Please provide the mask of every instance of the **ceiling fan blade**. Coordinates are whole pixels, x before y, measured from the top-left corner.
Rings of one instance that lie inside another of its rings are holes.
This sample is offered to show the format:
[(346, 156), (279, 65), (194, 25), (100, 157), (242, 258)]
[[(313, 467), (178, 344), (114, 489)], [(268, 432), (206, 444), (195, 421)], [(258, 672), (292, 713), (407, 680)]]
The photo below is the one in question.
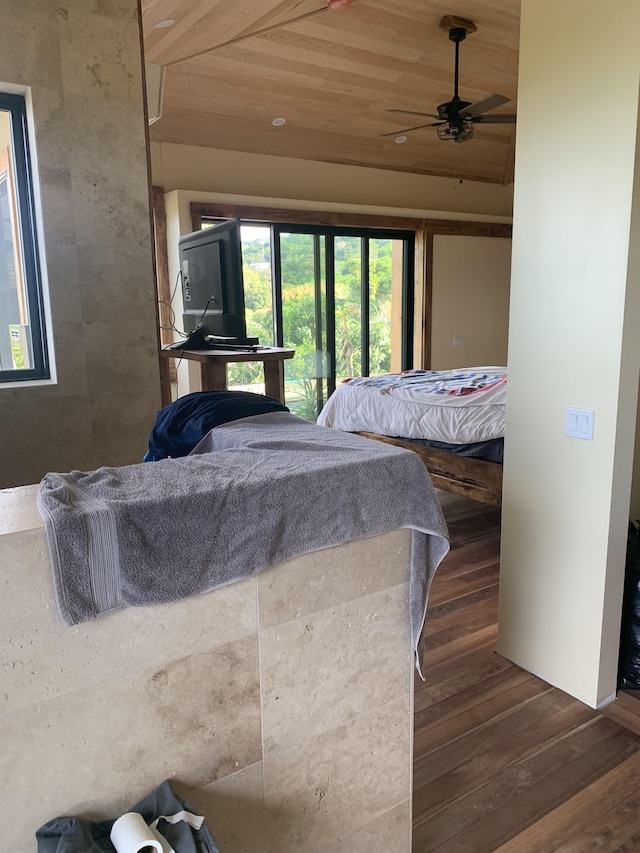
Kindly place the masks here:
[(439, 126), (447, 122), (436, 122), (408, 128), (387, 133), (380, 135), (383, 137), (388, 137), (401, 135), (407, 133), (411, 131), (425, 128), (430, 127)]
[(474, 123), (512, 124), (516, 123), (516, 114), (497, 114), (495, 115), (480, 115), (472, 117), (471, 120)]
[(466, 117), (476, 116), (482, 113), (492, 110), (509, 102), (510, 99), (500, 95), (493, 94), (483, 100), (460, 110), (459, 115)]
[(410, 111), (397, 109), (388, 109), (387, 112), (398, 114), (413, 115), (437, 119), (441, 116), (419, 112)]

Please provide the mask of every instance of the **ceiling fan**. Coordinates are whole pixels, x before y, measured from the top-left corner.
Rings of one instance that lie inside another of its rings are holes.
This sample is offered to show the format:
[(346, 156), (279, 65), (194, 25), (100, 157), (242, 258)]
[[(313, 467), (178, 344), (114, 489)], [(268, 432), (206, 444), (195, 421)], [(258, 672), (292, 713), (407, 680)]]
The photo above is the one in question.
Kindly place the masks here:
[(439, 138), (456, 142), (463, 142), (473, 138), (475, 123), (513, 124), (516, 120), (516, 114), (506, 114), (486, 115), (486, 113), (508, 102), (511, 99), (494, 93), (481, 101), (474, 103), (462, 100), (458, 94), (459, 64), (459, 46), (469, 33), (477, 32), (477, 28), (473, 22), (452, 16), (445, 16), (440, 23), (441, 28), (449, 30), (449, 38), (455, 45), (454, 93), (451, 100), (437, 106), (437, 115), (410, 111), (393, 109), (387, 112), (431, 118), (437, 121), (383, 134), (382, 136), (389, 137), (429, 127), (436, 127)]

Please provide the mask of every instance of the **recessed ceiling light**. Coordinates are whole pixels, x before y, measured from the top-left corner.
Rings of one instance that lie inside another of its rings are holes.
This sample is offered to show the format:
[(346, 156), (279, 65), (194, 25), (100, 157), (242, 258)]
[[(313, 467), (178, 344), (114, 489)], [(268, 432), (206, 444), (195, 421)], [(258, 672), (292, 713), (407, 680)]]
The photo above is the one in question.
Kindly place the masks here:
[(395, 143), (400, 144), (404, 143), (409, 139), (405, 136), (399, 136), (394, 139)]
[(272, 125), (277, 127), (282, 126), (286, 123), (286, 119), (281, 117), (277, 118), (272, 119)]
[(169, 27), (176, 23), (174, 19), (167, 19), (157, 22), (154, 26), (154, 28), (158, 28), (159, 29)]

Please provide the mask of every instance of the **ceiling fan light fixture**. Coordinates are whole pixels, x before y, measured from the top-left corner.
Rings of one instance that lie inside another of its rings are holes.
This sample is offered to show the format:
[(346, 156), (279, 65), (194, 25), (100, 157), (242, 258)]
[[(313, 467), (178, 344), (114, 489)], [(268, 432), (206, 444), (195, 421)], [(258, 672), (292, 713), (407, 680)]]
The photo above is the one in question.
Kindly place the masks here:
[(278, 127), (282, 126), (286, 123), (286, 119), (281, 117), (278, 117), (273, 119), (271, 123), (272, 123), (273, 126)]
[(457, 142), (463, 142), (473, 138), (474, 127), (472, 121), (464, 121), (459, 124), (448, 124), (437, 127), (437, 135), (442, 140), (447, 140)]
[(420, 116), (437, 120), (383, 135), (392, 136), (436, 126), (438, 138), (446, 141), (463, 142), (474, 138), (474, 123), (501, 124), (516, 124), (516, 114), (505, 114), (485, 115), (493, 110), (509, 102), (510, 98), (494, 93), (475, 103), (464, 100), (459, 96), (459, 59), (460, 45), (469, 33), (477, 32), (477, 26), (471, 21), (453, 16), (445, 16), (440, 23), (441, 28), (449, 30), (449, 40), (455, 44), (454, 73), (454, 92), (450, 100), (437, 106), (437, 115), (406, 110), (395, 109), (388, 111)]
[(404, 143), (408, 140), (408, 136), (399, 135), (401, 136), (396, 137), (394, 141), (396, 144), (400, 144)]
[(175, 24), (175, 19), (165, 19), (154, 24), (154, 28), (161, 29), (169, 27)]

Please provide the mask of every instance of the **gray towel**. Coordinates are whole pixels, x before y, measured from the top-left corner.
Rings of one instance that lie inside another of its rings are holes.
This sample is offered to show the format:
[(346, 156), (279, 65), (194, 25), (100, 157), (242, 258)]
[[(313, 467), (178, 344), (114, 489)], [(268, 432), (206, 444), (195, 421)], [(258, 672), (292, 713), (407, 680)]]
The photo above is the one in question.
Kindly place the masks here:
[(413, 452), (336, 430), (317, 426), (287, 413), (272, 413), (236, 421), (213, 429), (188, 457), (88, 472), (48, 473), (39, 486), (38, 507), (44, 520), (54, 576), (56, 599), (65, 626), (83, 622), (115, 609), (164, 603), (207, 592), (299, 555), (403, 528), (412, 528), (410, 598), (412, 643), (416, 653), (424, 620), (429, 586), (436, 568), (449, 549), (447, 527), (425, 466)]

